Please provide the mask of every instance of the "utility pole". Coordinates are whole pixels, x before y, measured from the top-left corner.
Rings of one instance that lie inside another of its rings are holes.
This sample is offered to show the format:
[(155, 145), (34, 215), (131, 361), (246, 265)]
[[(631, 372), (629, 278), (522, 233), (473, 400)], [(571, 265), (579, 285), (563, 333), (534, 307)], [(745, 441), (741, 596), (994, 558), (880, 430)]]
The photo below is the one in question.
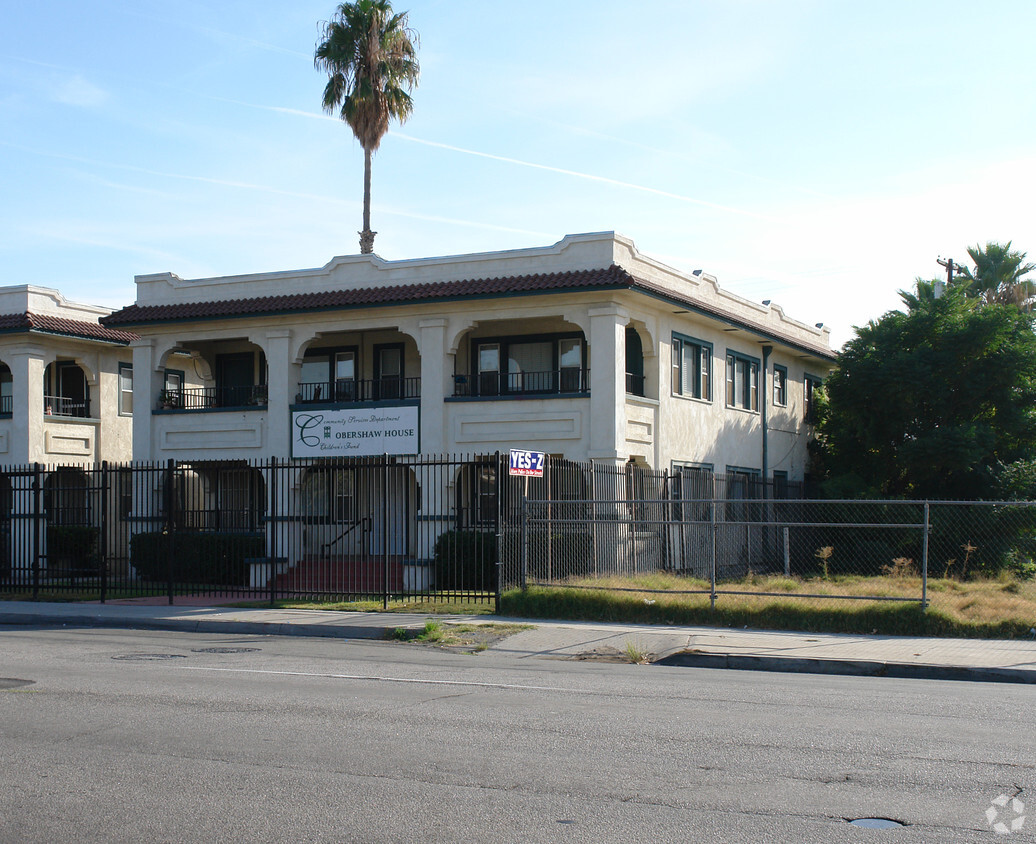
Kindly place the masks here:
[(938, 256), (937, 263), (941, 266), (947, 269), (947, 286), (951, 285), (955, 277), (963, 277), (963, 271), (958, 263), (957, 265), (952, 258), (943, 260)]

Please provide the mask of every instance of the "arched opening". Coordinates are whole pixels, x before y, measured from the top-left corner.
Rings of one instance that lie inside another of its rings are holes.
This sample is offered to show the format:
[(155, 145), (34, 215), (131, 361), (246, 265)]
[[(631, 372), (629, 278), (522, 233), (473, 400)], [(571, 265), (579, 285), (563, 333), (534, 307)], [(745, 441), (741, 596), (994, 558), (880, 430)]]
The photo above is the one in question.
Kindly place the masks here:
[(387, 329), (358, 332), (329, 332), (321, 334), (306, 346), (299, 368), (299, 379), (295, 396), (295, 404), (346, 404), (354, 402), (382, 402), (420, 399), (421, 394), (420, 355), (415, 339), (398, 330)]
[(13, 487), (11, 477), (5, 473), (0, 473), (0, 581), (9, 579), (12, 571), (12, 549), (11, 534), (13, 503)]
[(174, 513), (177, 526), (187, 530), (254, 533), (262, 530), (266, 509), (265, 482), (260, 471), (241, 463), (184, 465), (174, 478), (174, 493), (176, 497)]
[(11, 417), (13, 410), (13, 379), (11, 371), (7, 364), (0, 362), (0, 418)]
[(44, 374), (44, 411), (47, 416), (76, 417), (90, 417), (90, 394), (85, 373), (74, 360), (59, 360), (47, 365)]
[(645, 379), (643, 345), (640, 335), (633, 326), (626, 326), (625, 336), (626, 394), (643, 397), (645, 395)]
[(43, 502), (46, 521), (46, 568), (51, 576), (79, 576), (96, 574), (100, 565), (99, 544), (100, 530), (92, 524), (92, 511), (91, 490), (87, 476), (81, 469), (61, 468), (45, 477), (43, 488)]
[(492, 397), (514, 395), (579, 395), (589, 392), (588, 350), (585, 337), (580, 329), (560, 317), (533, 320), (523, 319), (480, 322), (459, 343), (455, 358), (454, 397)]

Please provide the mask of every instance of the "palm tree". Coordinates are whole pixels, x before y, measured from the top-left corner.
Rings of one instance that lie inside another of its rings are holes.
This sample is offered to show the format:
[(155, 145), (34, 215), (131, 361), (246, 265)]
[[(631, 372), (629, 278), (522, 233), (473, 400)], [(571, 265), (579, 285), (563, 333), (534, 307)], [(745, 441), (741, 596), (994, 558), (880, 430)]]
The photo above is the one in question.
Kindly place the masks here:
[(974, 272), (964, 267), (961, 277), (962, 283), (966, 284), (968, 295), (988, 303), (1014, 304), (1027, 311), (1032, 309), (1036, 296), (1036, 281), (1024, 277), (1036, 268), (1036, 263), (1025, 263), (1026, 253), (1011, 250), (1012, 242), (1004, 244), (989, 241), (984, 248), (979, 245), (967, 248), (968, 253), (975, 265)]
[(340, 4), (331, 19), (322, 25), (321, 38), (315, 47), (314, 66), (327, 72), (329, 79), (323, 93), (322, 106), (329, 114), (337, 113), (349, 126), (365, 151), (363, 230), (360, 234), (360, 254), (372, 254), (375, 232), (370, 230), (370, 192), (372, 155), (378, 148), (392, 118), (403, 122), (413, 113), (410, 94), (419, 77), (419, 65), (416, 54), (417, 33), (407, 28), (407, 13), (393, 14), (389, 0), (356, 0)]

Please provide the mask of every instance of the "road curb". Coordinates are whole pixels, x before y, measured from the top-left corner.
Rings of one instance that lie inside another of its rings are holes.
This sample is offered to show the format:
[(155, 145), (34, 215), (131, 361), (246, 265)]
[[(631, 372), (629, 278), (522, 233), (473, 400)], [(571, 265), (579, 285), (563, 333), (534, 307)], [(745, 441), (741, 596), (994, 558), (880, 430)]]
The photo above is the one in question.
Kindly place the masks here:
[(903, 663), (880, 661), (783, 657), (680, 651), (656, 660), (654, 664), (670, 666), (797, 673), (832, 674), (836, 675), (985, 682), (1036, 684), (1036, 672), (1024, 669)]
[(79, 615), (56, 616), (41, 614), (13, 613), (0, 613), (0, 625), (19, 626), (70, 627), (87, 627), (117, 629), (134, 629), (216, 634), (273, 635), (372, 640), (384, 639), (391, 630), (412, 625), (400, 624), (380, 626), (333, 626), (298, 623), (171, 618), (167, 619), (143, 618), (115, 618), (103, 616)]

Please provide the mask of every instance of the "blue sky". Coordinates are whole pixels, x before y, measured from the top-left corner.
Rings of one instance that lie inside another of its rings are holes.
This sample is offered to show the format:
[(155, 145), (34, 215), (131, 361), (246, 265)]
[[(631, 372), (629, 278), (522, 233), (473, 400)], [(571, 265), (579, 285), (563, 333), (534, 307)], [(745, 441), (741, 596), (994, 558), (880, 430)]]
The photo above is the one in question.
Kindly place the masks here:
[[(642, 252), (684, 270), (703, 268), (729, 290), (754, 300), (772, 299), (798, 320), (829, 324), (836, 347), (852, 336), (851, 329), (899, 305), (897, 290), (938, 272), (937, 255), (964, 260), (968, 244), (1006, 239), (1036, 258), (1036, 64), (1031, 45), (1036, 5), (1030, 2), (696, 2), (528, 1), (510, 5), (461, 0), (397, 2), (421, 37), (422, 76), (412, 119), (386, 136), (374, 162), (372, 226), (378, 255), (398, 259), (545, 245), (573, 232), (614, 230), (632, 238)], [(319, 111), (324, 79), (311, 63), (319, 25), (335, 8), (330, 2), (96, 0), (54, 3), (7, 3), (0, 35), (0, 283), (55, 286), (72, 299), (118, 307), (134, 301), (133, 275), (165, 271), (195, 277), (323, 266), (332, 256), (356, 253), (361, 217), (363, 153), (346, 126)]]

